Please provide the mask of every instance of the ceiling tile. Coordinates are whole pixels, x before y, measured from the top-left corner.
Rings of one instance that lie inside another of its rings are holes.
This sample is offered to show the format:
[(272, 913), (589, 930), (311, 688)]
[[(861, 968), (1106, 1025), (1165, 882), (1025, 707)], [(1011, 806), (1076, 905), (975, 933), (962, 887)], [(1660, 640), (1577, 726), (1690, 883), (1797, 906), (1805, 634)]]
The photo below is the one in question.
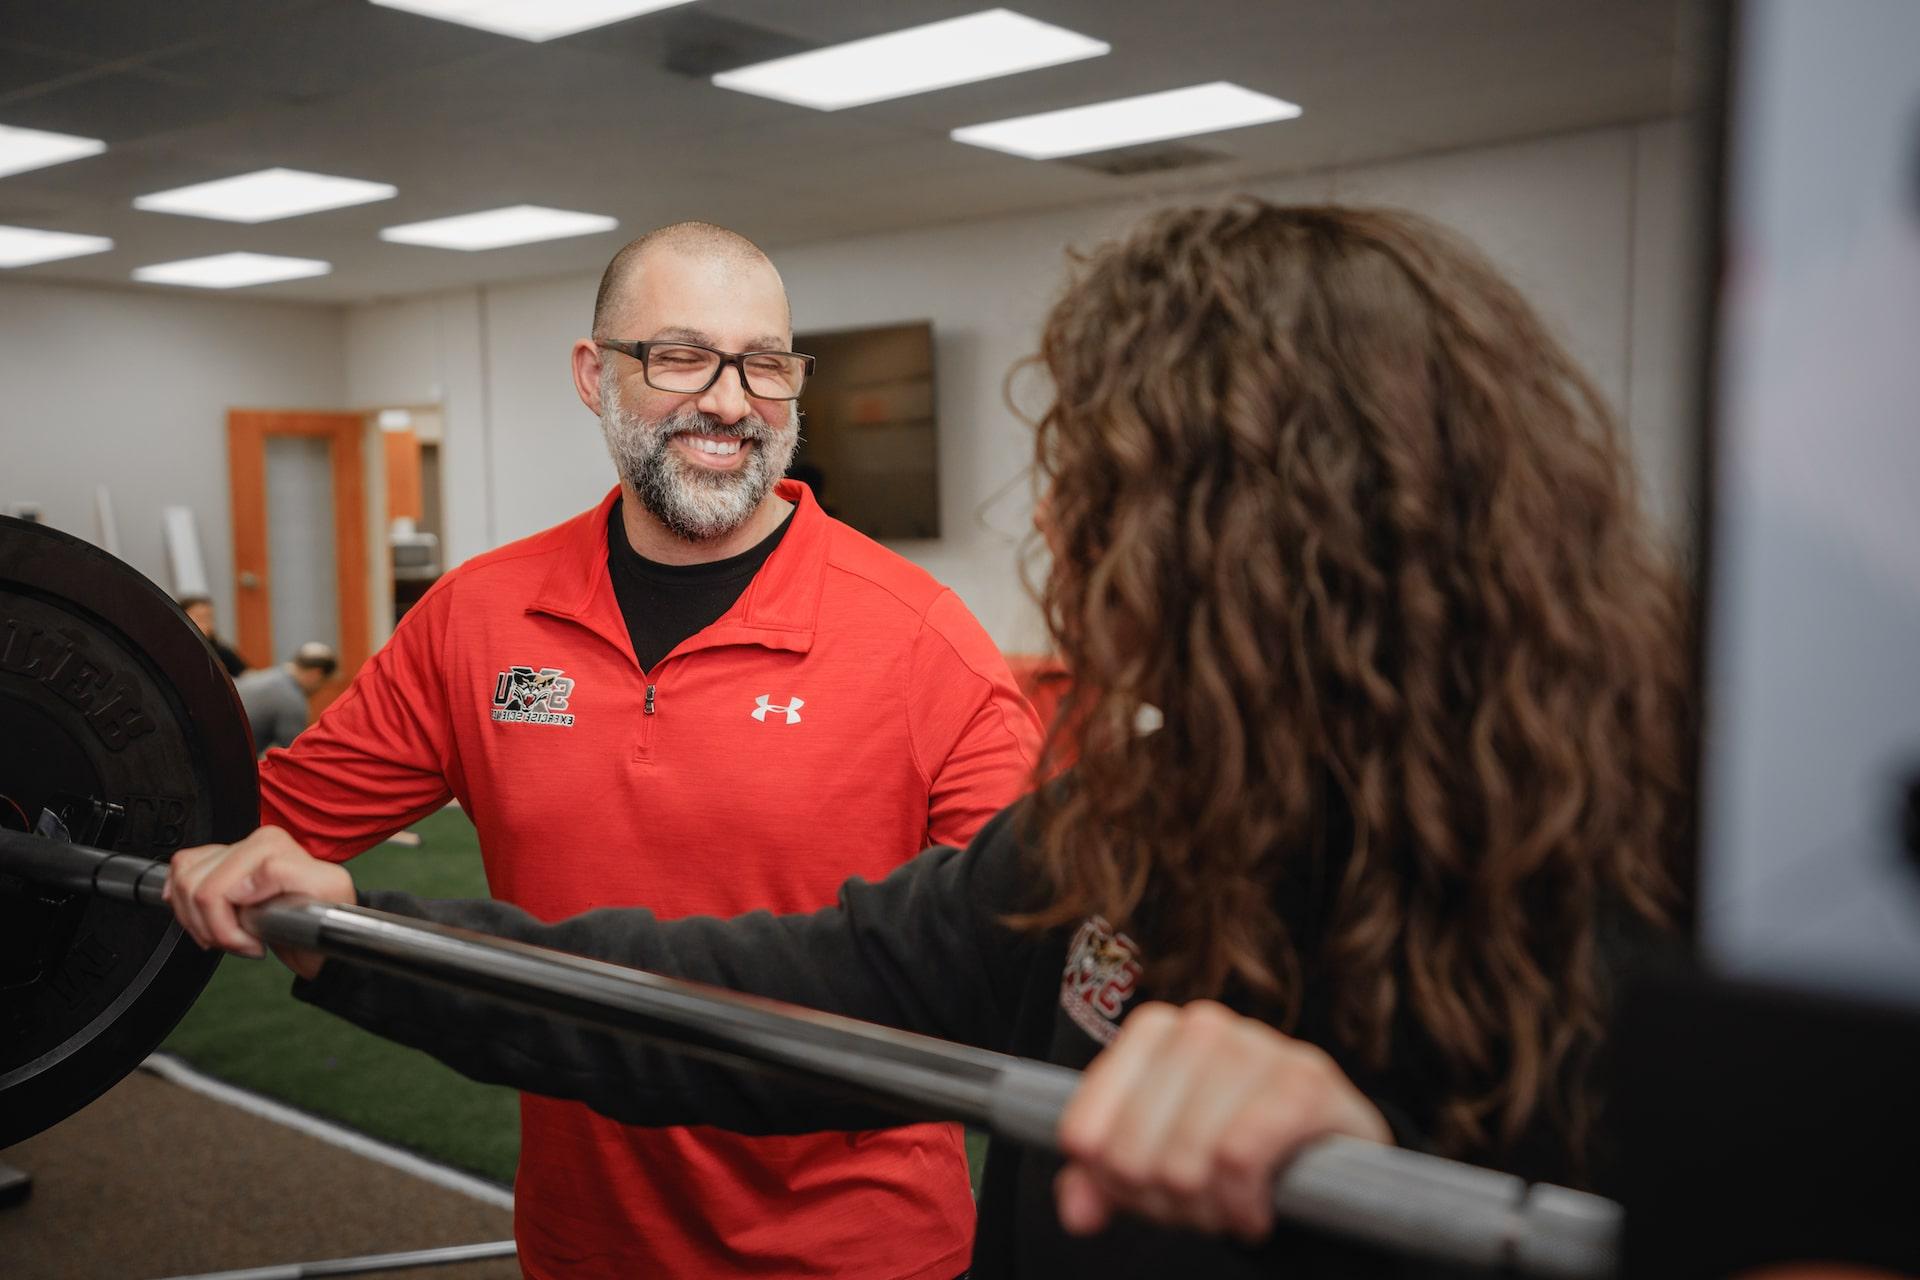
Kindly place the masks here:
[(255, 92), (232, 86), (213, 86), (162, 78), (139, 70), (104, 75), (8, 102), (3, 109), (5, 123), (103, 139), (110, 147), (241, 112), (275, 105)]
[(0, 5), (0, 40), (99, 61), (127, 58), (203, 39), (210, 33), (281, 20), (286, 16), (343, 0), (16, 0)]
[(36, 87), (71, 76), (77, 71), (82, 71), (93, 64), (81, 59), (35, 52), (0, 44), (0, 120), (4, 120), (6, 113), (5, 103), (13, 96), (31, 94)]
[(301, 100), (329, 97), (469, 59), (511, 55), (515, 50), (495, 35), (452, 23), (421, 20), (417, 15), (360, 3), (350, 7), (333, 6), (290, 15), (286, 21), (219, 39), (152, 63), (157, 69), (209, 82), (231, 82), (271, 95)]

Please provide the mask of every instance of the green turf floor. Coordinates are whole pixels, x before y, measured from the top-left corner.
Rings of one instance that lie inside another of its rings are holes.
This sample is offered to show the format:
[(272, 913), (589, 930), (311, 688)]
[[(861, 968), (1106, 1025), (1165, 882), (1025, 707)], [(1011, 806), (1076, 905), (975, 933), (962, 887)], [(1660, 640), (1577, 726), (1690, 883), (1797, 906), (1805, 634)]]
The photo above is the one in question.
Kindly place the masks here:
[[(510, 1185), (518, 1153), (518, 1107), (513, 1090), (469, 1082), (422, 1053), (389, 1043), (287, 996), (292, 976), (276, 959), (253, 961), (228, 956), (186, 1018), (162, 1046), (208, 1074), (486, 1178)], [(449, 807), (415, 826), (423, 841), (419, 848), (378, 845), (349, 864), (360, 886), (398, 889), (429, 897), (483, 897), (487, 893), (474, 830), (462, 811)]]
[[(252, 961), (231, 957), (221, 963), (204, 993), (162, 1047), (210, 1075), (502, 1184), (511, 1184), (518, 1148), (516, 1095), (511, 1090), (469, 1082), (422, 1053), (391, 1044), (287, 996), (292, 976), (274, 959)], [(487, 895), (475, 832), (462, 811), (449, 807), (417, 824), (421, 847), (377, 846), (349, 864), (361, 887), (397, 889), (427, 897), (464, 898)], [(970, 1132), (967, 1144), (977, 1184), (985, 1159), (985, 1137)]]

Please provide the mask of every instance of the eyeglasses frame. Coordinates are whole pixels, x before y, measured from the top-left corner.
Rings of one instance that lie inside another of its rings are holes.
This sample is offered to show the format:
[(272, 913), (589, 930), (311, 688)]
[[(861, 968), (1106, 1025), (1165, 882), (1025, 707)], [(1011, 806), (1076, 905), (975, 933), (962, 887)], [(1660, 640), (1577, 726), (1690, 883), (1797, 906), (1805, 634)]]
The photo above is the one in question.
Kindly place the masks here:
[[(701, 343), (672, 339), (648, 340), (623, 340), (594, 338), (594, 346), (630, 356), (640, 364), (643, 377), (649, 387), (672, 395), (703, 395), (715, 385), (728, 366), (736, 368), (744, 394), (757, 399), (776, 401), (797, 401), (802, 393), (786, 396), (764, 396), (752, 388), (743, 362), (753, 355), (774, 355), (796, 358), (804, 362), (802, 391), (807, 380), (811, 378), (815, 365), (815, 357), (792, 351), (758, 350), (743, 352), (727, 352)], [(654, 347), (684, 347), (710, 352), (719, 358), (709, 381), (696, 390), (660, 387), (652, 382), (647, 366), (647, 352)]]

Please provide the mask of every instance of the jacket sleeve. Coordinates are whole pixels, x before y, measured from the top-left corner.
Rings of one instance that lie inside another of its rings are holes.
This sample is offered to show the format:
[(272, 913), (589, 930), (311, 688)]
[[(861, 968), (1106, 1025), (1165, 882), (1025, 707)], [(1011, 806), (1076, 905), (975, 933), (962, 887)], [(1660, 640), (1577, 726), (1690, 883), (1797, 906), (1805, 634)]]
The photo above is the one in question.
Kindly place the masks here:
[(363, 666), (346, 691), (284, 750), (268, 751), (260, 770), (262, 823), (285, 827), (311, 854), (336, 861), (347, 859), (441, 807), (448, 799), (452, 730), (447, 711), (442, 656), (452, 579), (444, 580), (405, 615), (390, 641)]
[[(550, 924), (499, 901), (431, 902), (392, 892), (366, 892), (362, 901), (370, 907), (988, 1048), (1003, 1048), (1012, 1036), (1011, 995), (1037, 940), (1008, 930), (999, 917), (1017, 906), (1018, 858), (1009, 815), (1002, 814), (966, 852), (950, 847), (931, 848), (878, 883), (850, 879), (833, 906), (805, 916), (752, 913), (727, 920), (698, 916), (663, 922), (643, 908), (604, 909)], [(779, 1076), (703, 1061), (635, 1039), (346, 962), (328, 961), (314, 982), (295, 982), (295, 995), (389, 1039), (424, 1050), (472, 1079), (583, 1103), (619, 1122), (640, 1125), (712, 1125), (754, 1135), (884, 1127), (902, 1118), (871, 1104), (831, 1096)]]
[(950, 589), (940, 595), (926, 613), (914, 644), (912, 684), (908, 709), (910, 742), (916, 764), (928, 780), (928, 833), (933, 843), (964, 844), (990, 818), (1028, 790), (1040, 742), (1040, 724), (990, 637)]

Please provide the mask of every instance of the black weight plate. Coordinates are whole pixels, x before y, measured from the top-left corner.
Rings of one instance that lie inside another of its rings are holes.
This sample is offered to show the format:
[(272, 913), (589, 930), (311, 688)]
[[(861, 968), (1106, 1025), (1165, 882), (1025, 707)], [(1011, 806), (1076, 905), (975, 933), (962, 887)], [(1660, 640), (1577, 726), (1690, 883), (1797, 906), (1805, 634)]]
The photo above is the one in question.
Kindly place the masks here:
[[(239, 839), (258, 825), (257, 779), (249, 730), (233, 686), (192, 624), (165, 593), (131, 567), (78, 539), (36, 524), (0, 517), (0, 825), (30, 829), (47, 809), (58, 815), (76, 842), (162, 859), (181, 847)], [(166, 913), (89, 896), (61, 896), (8, 876), (0, 863), (0, 1149), (42, 1130), (84, 1106), (135, 1068), (187, 1011), (217, 964), (217, 954), (201, 952)]]

